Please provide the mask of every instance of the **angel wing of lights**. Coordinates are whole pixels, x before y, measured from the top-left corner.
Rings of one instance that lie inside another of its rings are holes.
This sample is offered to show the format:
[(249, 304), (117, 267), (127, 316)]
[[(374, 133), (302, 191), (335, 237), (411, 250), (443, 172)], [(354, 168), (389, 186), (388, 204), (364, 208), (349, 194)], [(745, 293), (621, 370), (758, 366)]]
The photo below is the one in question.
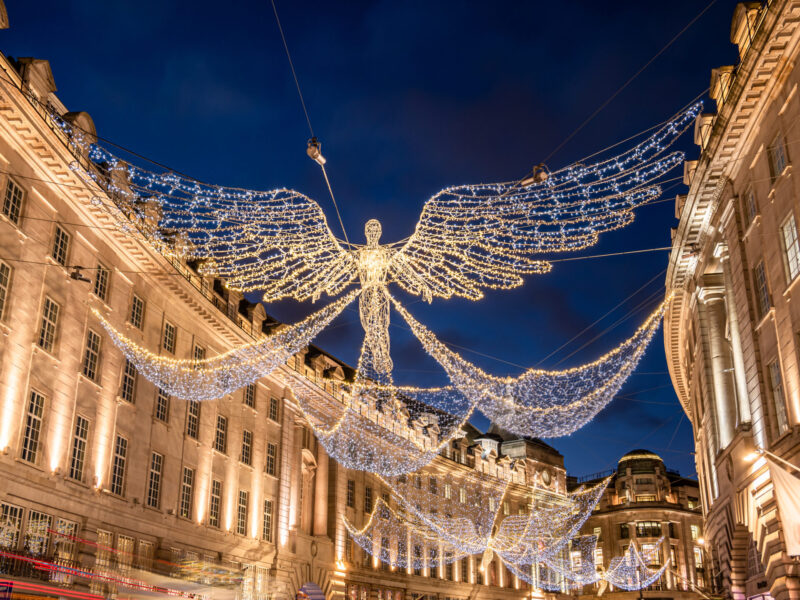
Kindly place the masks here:
[(231, 289), (263, 291), (266, 302), (289, 296), (298, 300), (338, 294), (356, 280), (361, 287), (360, 313), (375, 370), (390, 372), (387, 282), (396, 281), (405, 291), (431, 301), (433, 297), (480, 299), (485, 289), (505, 289), (521, 285), (525, 274), (544, 273), (553, 268), (544, 255), (583, 249), (596, 243), (601, 233), (624, 227), (634, 219), (634, 209), (661, 194), (656, 182), (684, 159), (681, 153), (666, 150), (694, 120), (702, 106), (698, 103), (685, 110), (635, 147), (610, 158), (590, 164), (577, 163), (552, 173), (543, 181), (524, 186), (517, 182), (448, 187), (427, 200), (415, 231), (402, 246), (380, 245), (381, 225), (376, 219), (366, 222), (367, 245), (347, 248), (332, 234), (319, 204), (300, 193), (285, 188), (263, 192), (205, 184), (170, 171), (152, 172), (120, 159), (57, 115), (53, 116), (78, 152), (89, 157), (89, 166), (74, 163), (74, 169), (107, 193), (96, 202), (107, 209), (127, 231), (133, 228), (161, 251), (199, 260), (204, 273), (225, 278)]
[(219, 398), (267, 375), (306, 345), (356, 298), (360, 291), (354, 290), (296, 324), (287, 325), (263, 339), (252, 343), (237, 346), (227, 352), (204, 359), (175, 359), (158, 355), (147, 350), (120, 332), (97, 310), (92, 310), (115, 345), (119, 347), (125, 356), (145, 378), (169, 394), (182, 399), (209, 400)]
[(560, 371), (551, 371), (531, 369), (516, 377), (499, 377), (488, 374), (453, 351), (435, 337), (433, 333), (420, 323), (398, 302), (392, 297), (393, 305), (429, 354), (442, 366), (454, 387), (476, 403), (479, 410), (492, 421), (508, 431), (524, 436), (545, 437), (558, 437), (572, 433), (589, 421), (612, 400), (640, 360), (658, 328), (669, 300), (665, 300), (645, 321), (633, 335), (619, 346), (593, 362), (582, 366)]

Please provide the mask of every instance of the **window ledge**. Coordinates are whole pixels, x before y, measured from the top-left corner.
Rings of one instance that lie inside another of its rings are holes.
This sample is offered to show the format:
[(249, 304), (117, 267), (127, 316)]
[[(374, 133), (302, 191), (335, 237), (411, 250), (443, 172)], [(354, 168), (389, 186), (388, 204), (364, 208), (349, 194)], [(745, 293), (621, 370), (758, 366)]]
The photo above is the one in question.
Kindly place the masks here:
[(783, 297), (787, 299), (788, 302), (791, 299), (791, 295), (794, 289), (800, 280), (800, 275), (798, 275), (789, 283), (786, 289), (783, 293)]
[(1, 212), (0, 213), (0, 222), (4, 222), (6, 223), (15, 229), (19, 237), (20, 242), (29, 240), (30, 236), (23, 231), (21, 227), (21, 222), (24, 221), (24, 217), (20, 215), (20, 222), (16, 223), (9, 218), (8, 216)]
[(774, 316), (775, 309), (772, 306), (769, 311), (764, 315), (756, 325), (754, 329), (757, 333), (765, 323), (768, 320)]
[(750, 236), (754, 229), (760, 227), (761, 222), (762, 218), (760, 213), (755, 215), (755, 216), (751, 222), (747, 227), (743, 235), (742, 239), (745, 240)]
[(81, 372), (80, 374), (79, 372), (79, 379), (84, 382), (88, 383), (97, 388), (98, 391), (103, 390), (102, 386), (98, 381), (91, 379), (85, 375)]
[(777, 188), (782, 181), (790, 177), (792, 172), (792, 164), (787, 164), (781, 173), (777, 175), (771, 183), (771, 187), (768, 196), (770, 202), (774, 202), (776, 192)]
[(61, 361), (54, 353), (45, 349), (40, 346), (35, 342), (32, 345), (34, 354), (40, 353), (52, 359), (57, 363), (56, 368), (60, 365)]

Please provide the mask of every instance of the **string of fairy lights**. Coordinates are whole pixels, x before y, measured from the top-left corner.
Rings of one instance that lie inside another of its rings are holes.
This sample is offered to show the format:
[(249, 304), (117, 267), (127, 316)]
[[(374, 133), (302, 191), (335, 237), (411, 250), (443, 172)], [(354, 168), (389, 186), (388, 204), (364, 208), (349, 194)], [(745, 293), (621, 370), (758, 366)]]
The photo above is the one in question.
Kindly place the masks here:
[[(481, 570), (496, 557), (516, 576), (544, 589), (562, 589), (603, 581), (627, 590), (647, 586), (664, 571), (649, 568), (653, 558), (632, 545), (604, 571), (594, 564), (595, 538), (578, 533), (601, 497), (606, 484), (571, 492), (556, 492), (471, 472), (467, 476), (423, 474), (435, 457), (453, 441), (465, 437), (465, 425), (477, 409), (505, 431), (522, 436), (557, 437), (577, 431), (609, 403), (636, 366), (659, 326), (666, 304), (659, 306), (628, 340), (591, 363), (561, 371), (530, 369), (513, 378), (490, 375), (446, 346), (387, 291), (390, 282), (430, 303), (435, 298), (482, 299), (485, 290), (520, 287), (526, 275), (548, 273), (553, 267), (552, 254), (579, 251), (597, 243), (601, 234), (630, 225), (638, 208), (662, 194), (657, 182), (684, 159), (670, 148), (701, 111), (700, 103), (690, 106), (634, 147), (593, 164), (577, 163), (553, 172), (542, 169), (524, 181), (447, 187), (427, 200), (413, 235), (396, 244), (380, 244), (381, 224), (373, 218), (365, 226), (365, 246), (336, 239), (320, 206), (309, 197), (289, 189), (258, 191), (206, 184), (170, 171), (149, 171), (116, 156), (90, 136), (57, 115), (52, 118), (87, 162), (71, 168), (97, 192), (91, 202), (110, 216), (116, 229), (145, 241), (168, 256), (193, 263), (202, 275), (220, 277), (231, 290), (261, 292), (266, 303), (286, 298), (317, 301), (324, 295), (337, 298), (299, 323), (285, 326), (261, 339), (204, 359), (169, 358), (148, 350), (119, 331), (99, 311), (95, 313), (115, 345), (144, 377), (174, 397), (196, 400), (218, 399), (271, 373), (301, 351), (357, 297), (364, 336), (355, 377), (331, 394), (290, 369), (279, 369), (303, 415), (327, 453), (345, 467), (374, 473), (389, 492), (375, 501), (367, 522), (361, 528), (345, 518), (345, 527), (352, 539), (376, 560), (401, 568), (432, 568), (471, 555), (482, 555)], [(450, 385), (434, 388), (395, 385), (388, 333), (392, 305), (449, 378)], [(526, 497), (525, 510), (513, 515), (500, 509), (512, 488)], [(419, 485), (423, 476), (439, 487)]]

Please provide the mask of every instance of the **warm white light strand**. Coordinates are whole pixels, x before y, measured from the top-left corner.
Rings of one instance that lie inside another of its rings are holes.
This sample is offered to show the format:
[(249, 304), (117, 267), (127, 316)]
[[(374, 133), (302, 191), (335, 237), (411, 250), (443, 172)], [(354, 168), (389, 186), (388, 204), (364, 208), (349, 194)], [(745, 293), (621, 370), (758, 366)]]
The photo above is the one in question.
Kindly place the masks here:
[(167, 393), (179, 398), (195, 400), (209, 400), (219, 398), (266, 376), (304, 347), (357, 297), (359, 290), (354, 290), (295, 325), (283, 325), (276, 331), (263, 339), (236, 347), (219, 355), (203, 359), (178, 359), (156, 354), (144, 348), (120, 332), (94, 308), (93, 311), (113, 342), (145, 378)]
[(658, 307), (632, 337), (610, 352), (589, 364), (560, 371), (531, 369), (516, 377), (499, 377), (488, 374), (440, 342), (433, 333), (411, 316), (405, 308), (392, 298), (393, 304), (425, 349), (445, 370), (453, 386), (474, 402), (479, 410), (500, 427), (518, 435), (551, 438), (570, 434), (588, 422), (611, 401), (638, 363), (657, 330), (668, 301)]

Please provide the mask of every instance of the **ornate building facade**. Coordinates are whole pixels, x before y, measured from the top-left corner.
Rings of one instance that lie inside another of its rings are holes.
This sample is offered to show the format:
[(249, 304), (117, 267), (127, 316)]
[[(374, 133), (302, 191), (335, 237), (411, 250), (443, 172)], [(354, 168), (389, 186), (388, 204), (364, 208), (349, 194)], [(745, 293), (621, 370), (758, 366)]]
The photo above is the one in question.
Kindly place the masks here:
[(782, 0), (740, 3), (735, 9), (729, 38), (739, 49), (739, 63), (712, 70), (710, 93), (717, 111), (698, 117), (694, 140), (700, 148), (699, 159), (685, 163), (685, 179), (690, 192), (677, 198), (673, 244), (667, 276), (667, 291), (675, 294), (665, 318), (665, 345), (671, 378), (680, 401), (693, 426), (702, 501), (706, 518), (705, 539), (710, 560), (707, 569), (715, 590), (738, 599), (768, 596), (784, 599), (800, 597), (799, 564), (786, 554), (783, 528), (767, 466), (754, 450), (766, 450), (797, 465), (800, 450), (800, 305), (794, 300), (800, 271), (797, 219), (800, 214), (800, 186), (792, 168), (800, 149), (796, 124), (800, 116), (798, 53), (800, 49), (800, 2)]
[[(596, 509), (581, 529), (582, 535), (595, 535), (598, 539), (595, 555), (595, 564), (606, 569), (612, 557), (623, 556), (629, 544), (635, 543), (640, 551), (653, 552), (659, 558), (651, 564), (652, 568), (659, 568), (669, 561), (665, 575), (644, 592), (646, 597), (697, 598), (697, 590), (707, 589), (707, 576), (703, 530), (703, 519), (697, 481), (681, 477), (677, 472), (667, 469), (659, 456), (647, 450), (637, 449), (625, 454), (620, 460)], [(614, 600), (638, 597), (639, 593), (611, 589), (603, 594)], [(570, 481), (570, 486), (599, 484), (608, 474), (604, 474)], [(597, 585), (584, 591), (587, 597), (597, 595)]]

